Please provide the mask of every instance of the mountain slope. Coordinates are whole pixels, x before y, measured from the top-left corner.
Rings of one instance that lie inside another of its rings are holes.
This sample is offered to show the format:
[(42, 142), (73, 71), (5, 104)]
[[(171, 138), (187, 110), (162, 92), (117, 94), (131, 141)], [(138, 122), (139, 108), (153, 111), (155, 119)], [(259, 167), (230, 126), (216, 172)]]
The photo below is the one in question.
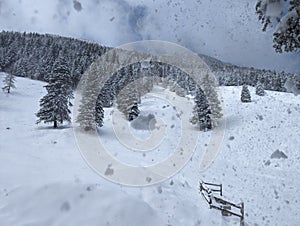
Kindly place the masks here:
[[(162, 183), (142, 188), (127, 187), (111, 183), (94, 173), (82, 158), (77, 146), (71, 125), (66, 125), (62, 128), (54, 130), (46, 125), (35, 125), (36, 118), (34, 114), (39, 108), (39, 99), (46, 93), (42, 86), (46, 83), (18, 77), (16, 83), (17, 88), (10, 95), (0, 92), (0, 165), (0, 225), (81, 225), (85, 223), (89, 225), (121, 225), (156, 225), (201, 225), (205, 226), (224, 225), (239, 225), (238, 219), (231, 217), (222, 217), (218, 211), (210, 209), (198, 192), (199, 179), (209, 182), (222, 183), (225, 198), (237, 203), (242, 200), (245, 204), (246, 225), (281, 225), (296, 226), (300, 221), (299, 211), (300, 203), (299, 197), (300, 183), (298, 179), (300, 166), (300, 155), (298, 149), (300, 145), (300, 129), (298, 121), (300, 117), (300, 99), (291, 94), (267, 91), (267, 97), (254, 96), (254, 90), (250, 87), (253, 103), (244, 104), (240, 102), (241, 87), (219, 87), (224, 99), (224, 116), (227, 123), (219, 154), (212, 165), (203, 173), (199, 173), (199, 166), (206, 144), (205, 139), (209, 139), (211, 133), (200, 133), (201, 137), (192, 159), (178, 174)], [(141, 104), (141, 110), (156, 112), (166, 118), (167, 127), (173, 123), (176, 129), (179, 122), (170, 119), (176, 112), (165, 110), (166, 105), (154, 100), (156, 105)], [(276, 150), (282, 151), (288, 158), (270, 158)], [(165, 155), (154, 150), (153, 156), (158, 160)], [(110, 129), (111, 123), (109, 117), (105, 121), (106, 131)], [(0, 81), (4, 75), (0, 73)], [(105, 113), (110, 115), (108, 108)]]
[[(95, 59), (111, 49), (110, 47), (101, 46), (101, 45), (80, 40), (47, 34), (43, 35), (35, 33), (6, 32), (0, 32), (0, 71), (2, 71), (24, 77), (28, 77), (44, 81), (48, 81), (49, 75), (52, 71), (55, 62), (60, 55), (67, 61), (70, 68), (73, 86), (76, 87), (81, 76)], [(266, 90), (282, 91), (286, 91), (284, 85), (287, 79), (293, 76), (287, 73), (271, 71), (245, 67), (240, 67), (223, 62), (211, 57), (199, 54), (200, 56), (208, 65), (218, 79), (220, 85), (232, 86), (236, 86), (244, 84), (255, 86), (258, 81), (262, 82)]]

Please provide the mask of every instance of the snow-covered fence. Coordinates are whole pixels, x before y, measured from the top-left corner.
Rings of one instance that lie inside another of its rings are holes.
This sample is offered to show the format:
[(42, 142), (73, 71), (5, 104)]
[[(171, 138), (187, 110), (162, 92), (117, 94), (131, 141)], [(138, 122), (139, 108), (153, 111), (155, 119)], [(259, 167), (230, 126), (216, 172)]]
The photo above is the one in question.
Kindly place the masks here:
[(229, 216), (233, 215), (240, 218), (240, 226), (244, 226), (244, 203), (236, 204), (223, 199), (220, 197), (215, 197), (214, 194), (218, 193), (221, 197), (222, 195), (222, 184), (218, 184), (208, 183), (201, 181), (200, 180), (200, 184), (199, 188), (200, 192), (209, 205), (211, 207), (209, 208), (220, 210), (223, 216)]
[(222, 184), (218, 184), (208, 183), (201, 181), (200, 184), (200, 191), (203, 196), (208, 203), (211, 204), (212, 204), (212, 199), (213, 193), (211, 192), (219, 192), (220, 196), (222, 196)]

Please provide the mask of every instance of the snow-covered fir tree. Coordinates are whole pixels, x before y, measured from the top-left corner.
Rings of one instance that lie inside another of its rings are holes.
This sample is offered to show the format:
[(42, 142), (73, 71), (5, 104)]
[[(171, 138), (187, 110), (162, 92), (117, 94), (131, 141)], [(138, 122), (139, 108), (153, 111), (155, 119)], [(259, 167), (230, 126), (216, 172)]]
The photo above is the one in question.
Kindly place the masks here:
[(154, 80), (152, 76), (151, 77), (151, 73), (153, 73), (151, 69), (151, 63), (149, 62), (142, 62), (137, 65), (136, 71), (138, 80), (137, 81), (136, 86), (138, 89), (138, 93), (140, 97), (150, 92), (153, 88), (154, 84)]
[(15, 78), (13, 74), (11, 74), (7, 73), (5, 76), (3, 81), (4, 85), (2, 88), (3, 90), (4, 91), (8, 93), (10, 93), (10, 92), (12, 88), (16, 88), (15, 83)]
[(211, 112), (211, 111), (207, 100), (202, 90), (198, 89), (196, 91), (195, 99), (194, 97), (195, 104), (193, 110), (193, 115), (190, 121), (193, 124), (198, 124), (201, 131), (206, 131), (213, 128), (212, 127)]
[(130, 83), (121, 90), (117, 98), (117, 106), (118, 110), (124, 114), (127, 120), (131, 121), (136, 118), (139, 114), (140, 112), (138, 108), (138, 104), (140, 101), (139, 95), (136, 88), (135, 83)]
[(171, 84), (169, 89), (171, 92), (175, 92), (178, 96), (183, 97), (187, 96), (186, 95), (186, 94), (185, 90), (181, 87), (179, 85), (176, 80), (175, 82), (174, 80), (173, 84)]
[(98, 96), (96, 103), (95, 110), (95, 120), (96, 124), (98, 127), (102, 127), (103, 125), (104, 114), (103, 103), (103, 99), (104, 101), (106, 97), (102, 95), (102, 94), (101, 92)]
[(84, 82), (83, 87), (78, 87), (82, 90), (82, 95), (78, 111), (77, 119), (76, 120), (80, 125), (80, 127), (86, 131), (93, 130), (97, 129), (96, 128), (96, 123), (95, 119), (96, 113), (96, 102), (99, 94), (100, 80), (98, 73), (99, 73), (96, 67), (91, 67), (86, 73), (86, 78)]
[(296, 94), (296, 96), (300, 94), (300, 75), (296, 75), (296, 74), (294, 75), (287, 79), (287, 80), (284, 85), (285, 88), (287, 92), (294, 93), (295, 96)]
[(152, 78), (150, 77), (143, 77), (143, 78), (138, 80), (137, 86), (139, 94), (140, 97), (148, 93), (153, 89), (154, 83)]
[(300, 0), (292, 0), (288, 1), (284, 0), (258, 0), (256, 7), (256, 11), (263, 26), (263, 31), (266, 31), (267, 27), (272, 24), (277, 24), (276, 28), (273, 34), (273, 46), (276, 52), (295, 52), (299, 51), (300, 47), (299, 37), (300, 31), (300, 22), (299, 24), (300, 16)]
[(138, 75), (137, 65), (131, 65), (121, 69), (118, 74), (119, 78), (118, 82), (116, 86), (118, 90), (116, 91), (117, 97), (116, 99), (117, 105), (118, 110), (124, 114), (127, 120), (131, 121), (132, 120), (138, 116), (139, 112), (138, 108), (138, 104), (141, 103), (141, 96), (144, 91), (140, 90), (143, 88), (139, 86), (141, 86), (142, 80), (137, 78), (141, 77), (143, 77)]
[(245, 103), (251, 102), (251, 97), (250, 92), (247, 85), (243, 85), (242, 88), (241, 97), (241, 101)]
[(138, 116), (140, 112), (139, 108), (138, 110), (138, 105), (139, 104), (135, 103), (131, 106), (130, 105), (127, 111), (128, 119), (130, 121), (131, 121), (138, 117)]
[(255, 91), (256, 95), (263, 96), (265, 95), (265, 91), (263, 87), (263, 84), (260, 82), (258, 82), (256, 86), (256, 87)]
[(36, 115), (39, 119), (37, 120), (37, 124), (41, 122), (48, 123), (53, 123), (53, 127), (56, 128), (58, 127), (58, 124), (63, 124), (64, 121), (71, 122), (70, 112), (71, 114), (69, 107), (73, 106), (70, 101), (73, 98), (72, 87), (70, 83), (70, 70), (68, 65), (65, 60), (60, 56), (54, 65), (53, 71), (49, 77), (49, 84), (45, 86), (47, 93), (40, 101), (40, 109)]
[(106, 82), (104, 86), (103, 86), (101, 90), (102, 102), (103, 107), (107, 107), (108, 108), (113, 106), (113, 104), (114, 98), (116, 94), (115, 87), (111, 82), (112, 81), (107, 81), (109, 82)]
[(218, 125), (218, 120), (223, 116), (222, 111), (221, 104), (218, 98), (216, 81), (215, 78), (207, 73), (207, 74), (204, 75), (201, 85), (201, 88), (206, 96), (206, 98), (210, 107), (211, 113), (210, 115), (212, 123), (212, 126), (215, 127)]

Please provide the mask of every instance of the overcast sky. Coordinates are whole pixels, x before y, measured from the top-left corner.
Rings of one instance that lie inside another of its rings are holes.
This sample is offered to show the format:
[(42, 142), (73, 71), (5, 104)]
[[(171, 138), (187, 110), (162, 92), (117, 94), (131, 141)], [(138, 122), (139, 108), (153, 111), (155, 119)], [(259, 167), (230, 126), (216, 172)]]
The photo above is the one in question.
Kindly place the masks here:
[(295, 54), (277, 54), (272, 47), (272, 30), (262, 33), (261, 26), (255, 14), (255, 6), (256, 0), (240, 0), (236, 1), (228, 0), (79, 0), (75, 1), (71, 0), (0, 0), (0, 30), (31, 31), (55, 34), (95, 41), (101, 44), (111, 46), (117, 46), (134, 41), (154, 39), (174, 42), (197, 52), (215, 57), (223, 61), (243, 66), (252, 66), (258, 68), (274, 69), (278, 71), (300, 72), (300, 57)]

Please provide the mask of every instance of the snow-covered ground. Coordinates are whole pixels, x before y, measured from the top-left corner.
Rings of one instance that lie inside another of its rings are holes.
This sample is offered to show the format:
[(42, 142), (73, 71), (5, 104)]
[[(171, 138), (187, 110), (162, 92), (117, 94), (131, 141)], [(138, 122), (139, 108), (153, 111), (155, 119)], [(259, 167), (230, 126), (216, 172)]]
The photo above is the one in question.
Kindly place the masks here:
[[(212, 165), (203, 174), (198, 171), (205, 143), (199, 143), (192, 159), (178, 174), (162, 183), (146, 187), (129, 187), (117, 185), (102, 178), (91, 169), (83, 159), (77, 146), (72, 127), (67, 125), (62, 128), (54, 130), (48, 125), (35, 125), (35, 114), (39, 108), (39, 99), (45, 94), (44, 83), (24, 78), (16, 78), (16, 89), (9, 95), (0, 91), (0, 225), (131, 225), (170, 225), (174, 226), (191, 225), (213, 226), (218, 225), (239, 225), (239, 220), (234, 217), (222, 217), (219, 211), (209, 209), (208, 205), (200, 195), (198, 189), (200, 180), (223, 184), (224, 198), (237, 203), (244, 200), (245, 206), (246, 225), (293, 226), (299, 225), (300, 219), (299, 211), (300, 207), (300, 154), (299, 150), (300, 144), (300, 99), (292, 94), (267, 91), (267, 96), (259, 97), (254, 94), (254, 89), (250, 88), (253, 102), (245, 104), (240, 103), (241, 87), (220, 87), (224, 98), (226, 129), (220, 152)], [(174, 119), (168, 131), (176, 137), (177, 119), (173, 117), (176, 112), (171, 109), (167, 110), (167, 104), (157, 100), (152, 107), (151, 99), (147, 99), (142, 107), (147, 112)], [(159, 157), (166, 158), (170, 153), (156, 154), (146, 155), (145, 162)], [(276, 150), (283, 152), (288, 158), (270, 158)], [(106, 120), (105, 127), (110, 124)], [(208, 137), (209, 132), (202, 135)], [(0, 74), (1, 82), (4, 75)], [(121, 152), (117, 155), (122, 158)], [(140, 130), (135, 133), (141, 134)]]

